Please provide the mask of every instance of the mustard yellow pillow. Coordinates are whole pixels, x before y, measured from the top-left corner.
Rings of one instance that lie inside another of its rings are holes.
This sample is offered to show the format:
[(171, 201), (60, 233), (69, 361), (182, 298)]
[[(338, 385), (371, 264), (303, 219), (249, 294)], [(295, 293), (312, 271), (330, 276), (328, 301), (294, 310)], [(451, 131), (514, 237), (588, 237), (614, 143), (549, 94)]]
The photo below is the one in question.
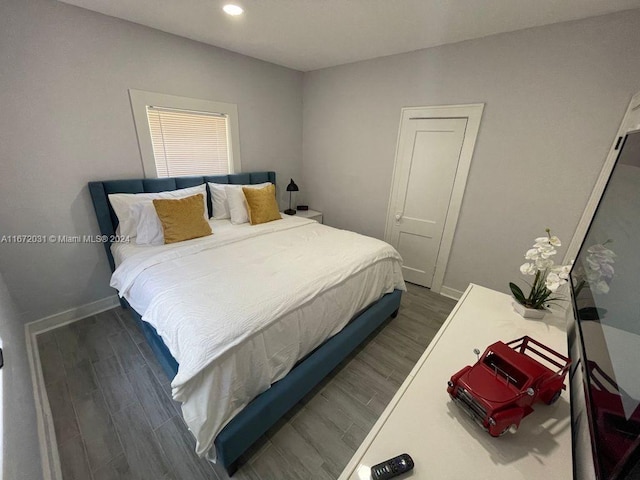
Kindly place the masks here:
[(265, 223), (272, 221), (281, 219), (275, 196), (275, 187), (273, 184), (259, 189), (243, 187), (243, 191), (246, 201), (250, 223), (253, 225)]
[(211, 235), (212, 231), (207, 221), (204, 220), (204, 203), (202, 194), (198, 194), (180, 199), (154, 199), (153, 203), (163, 228), (164, 240), (164, 244), (174, 243), (195, 238)]

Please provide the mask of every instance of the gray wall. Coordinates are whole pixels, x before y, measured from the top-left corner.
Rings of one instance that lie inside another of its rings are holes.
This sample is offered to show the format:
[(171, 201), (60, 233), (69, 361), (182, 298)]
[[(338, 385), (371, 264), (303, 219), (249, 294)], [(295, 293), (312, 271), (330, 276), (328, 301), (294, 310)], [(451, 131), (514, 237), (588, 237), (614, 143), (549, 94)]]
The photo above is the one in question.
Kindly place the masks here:
[[(518, 268), (534, 237), (542, 235), (547, 226), (565, 242), (569, 243), (632, 94), (640, 90), (640, 11), (634, 11), (516, 32), (311, 72), (304, 77), (303, 152), (303, 189), (311, 208), (323, 210), (325, 223), (382, 238), (390, 192), (401, 107), (473, 103), (486, 104), (444, 285), (462, 291), (470, 281), (506, 292), (508, 282), (521, 279)], [(563, 251), (556, 257), (561, 262)]]
[[(238, 104), (240, 144), (243, 171), (274, 169), (279, 175), (279, 191), (284, 192), (284, 181), (301, 176), (302, 130), (302, 73), (51, 0), (3, 0), (0, 4), (0, 122), (0, 234), (78, 235), (99, 233), (86, 184), (90, 180), (142, 177), (143, 173), (128, 95), (129, 88)], [(0, 245), (0, 266), (23, 320), (37, 319), (116, 294), (108, 285), (110, 273), (102, 245)]]

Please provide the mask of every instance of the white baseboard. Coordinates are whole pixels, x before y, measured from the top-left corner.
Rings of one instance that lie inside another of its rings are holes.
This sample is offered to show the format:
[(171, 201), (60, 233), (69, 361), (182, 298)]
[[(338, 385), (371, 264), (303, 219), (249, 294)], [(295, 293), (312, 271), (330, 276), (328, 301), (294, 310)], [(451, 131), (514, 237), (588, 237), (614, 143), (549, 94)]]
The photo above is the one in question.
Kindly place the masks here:
[(46, 391), (37, 343), (36, 334), (31, 330), (30, 325), (25, 325), (25, 335), (27, 355), (31, 372), (31, 376), (36, 414), (36, 420), (42, 465), (43, 480), (61, 480), (62, 476), (52, 415)]
[(464, 292), (445, 286), (442, 286), (442, 287), (439, 293), (442, 295), (455, 300), (459, 300), (462, 296)]
[(69, 309), (68, 310), (33, 321), (26, 324), (31, 334), (38, 334), (93, 315), (97, 314), (115, 307), (119, 306), (119, 300), (117, 295), (113, 295), (90, 303)]
[(111, 296), (100, 300), (74, 308), (25, 324), (25, 336), (27, 353), (31, 372), (37, 420), (38, 432), (43, 469), (43, 480), (61, 480), (62, 476), (53, 421), (44, 381), (37, 343), (37, 335), (47, 331), (118, 306), (119, 301), (117, 296)]

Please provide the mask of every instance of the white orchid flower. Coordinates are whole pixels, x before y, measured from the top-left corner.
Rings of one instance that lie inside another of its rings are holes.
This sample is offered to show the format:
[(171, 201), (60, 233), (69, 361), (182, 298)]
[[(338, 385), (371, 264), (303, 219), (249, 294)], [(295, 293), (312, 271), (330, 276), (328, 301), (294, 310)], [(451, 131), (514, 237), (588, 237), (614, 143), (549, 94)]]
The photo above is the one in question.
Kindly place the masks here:
[(553, 272), (550, 272), (547, 276), (545, 284), (546, 288), (552, 292), (555, 292), (559, 287), (561, 285), (564, 283), (557, 273)]
[[(520, 272), (524, 275), (536, 275), (535, 279), (527, 298), (522, 291), (518, 292), (518, 286), (510, 284), (515, 297), (520, 298), (521, 303), (526, 306), (535, 306), (546, 305), (547, 301), (559, 300), (551, 295), (562, 285), (568, 281), (572, 265), (555, 265), (551, 257), (557, 254), (556, 247), (561, 246), (561, 240), (556, 236), (551, 236), (550, 229), (546, 229), (547, 236), (536, 238), (533, 247), (526, 251), (524, 259), (529, 260), (520, 266)], [(593, 270), (587, 266), (585, 274)], [(597, 250), (600, 256), (601, 250)]]
[(594, 293), (601, 294), (607, 294), (609, 291), (609, 286), (607, 282), (603, 280), (601, 280), (594, 283), (591, 288)]
[(540, 257), (538, 256), (540, 255), (538, 249), (533, 248), (531, 249), (530, 249), (526, 252), (525, 257), (528, 260), (535, 260)]
[(588, 254), (581, 268), (576, 272), (576, 276), (583, 279), (583, 281), (590, 285), (591, 292), (601, 294), (609, 292), (609, 284), (613, 278), (615, 273), (613, 265), (615, 262), (616, 254), (604, 246), (611, 241), (607, 239), (607, 243), (591, 245), (587, 250)]
[(560, 278), (564, 280), (568, 279), (569, 273), (571, 269), (571, 265), (557, 265), (559, 266), (554, 266), (551, 271), (552, 272), (557, 274)]
[(537, 260), (536, 261), (536, 266), (538, 270), (544, 270), (553, 267), (554, 263), (553, 260), (541, 258)]
[(544, 249), (541, 253), (542, 258), (544, 258), (546, 259), (556, 254), (557, 252), (556, 250), (551, 247), (550, 249)]
[(607, 277), (612, 278), (614, 274), (614, 269), (609, 263), (605, 263), (600, 265), (600, 271), (603, 277)]
[(603, 260), (605, 260), (610, 263), (614, 263), (614, 258), (618, 257), (617, 256), (614, 252), (608, 249), (606, 249), (601, 252), (600, 253), (603, 258)]
[(594, 259), (600, 263), (615, 263), (614, 259), (616, 256), (613, 252), (609, 251), (607, 252), (611, 252), (610, 254), (604, 251), (600, 251), (600, 252), (591, 253), (589, 254), (589, 258), (593, 258)]
[(537, 271), (535, 264), (529, 263), (525, 263), (519, 267), (522, 274), (527, 275), (534, 275)]
[(588, 248), (587, 252), (591, 254), (595, 254), (607, 257), (615, 258), (616, 254), (612, 251), (601, 244), (597, 244)]
[(601, 263), (606, 264), (611, 264), (615, 263), (614, 256), (615, 258), (615, 253), (613, 257), (605, 256), (601, 258)]
[(601, 277), (600, 271), (590, 270), (584, 273), (586, 273), (586, 279), (590, 284), (599, 281)]
[(560, 266), (558, 273), (559, 277), (564, 280), (568, 280), (572, 265), (562, 265), (564, 266)]
[(587, 256), (586, 261), (587, 264), (590, 269), (594, 271), (599, 271), (601, 266), (597, 259), (592, 256)]

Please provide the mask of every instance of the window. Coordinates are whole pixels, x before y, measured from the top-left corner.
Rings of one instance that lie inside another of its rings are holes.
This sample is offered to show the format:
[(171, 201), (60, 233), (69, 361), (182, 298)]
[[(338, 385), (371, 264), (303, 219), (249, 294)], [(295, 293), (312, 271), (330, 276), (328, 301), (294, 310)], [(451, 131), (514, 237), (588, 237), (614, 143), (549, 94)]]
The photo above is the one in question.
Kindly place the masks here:
[(237, 111), (237, 105), (153, 93), (134, 90), (129, 90), (145, 176), (150, 177), (166, 177), (196, 175), (219, 175), (240, 171)]
[(228, 124), (226, 115), (199, 112), (167, 109), (162, 107), (147, 106), (147, 112), (155, 162), (156, 170), (158, 177), (170, 177), (184, 175), (200, 175), (223, 174), (229, 173)]

